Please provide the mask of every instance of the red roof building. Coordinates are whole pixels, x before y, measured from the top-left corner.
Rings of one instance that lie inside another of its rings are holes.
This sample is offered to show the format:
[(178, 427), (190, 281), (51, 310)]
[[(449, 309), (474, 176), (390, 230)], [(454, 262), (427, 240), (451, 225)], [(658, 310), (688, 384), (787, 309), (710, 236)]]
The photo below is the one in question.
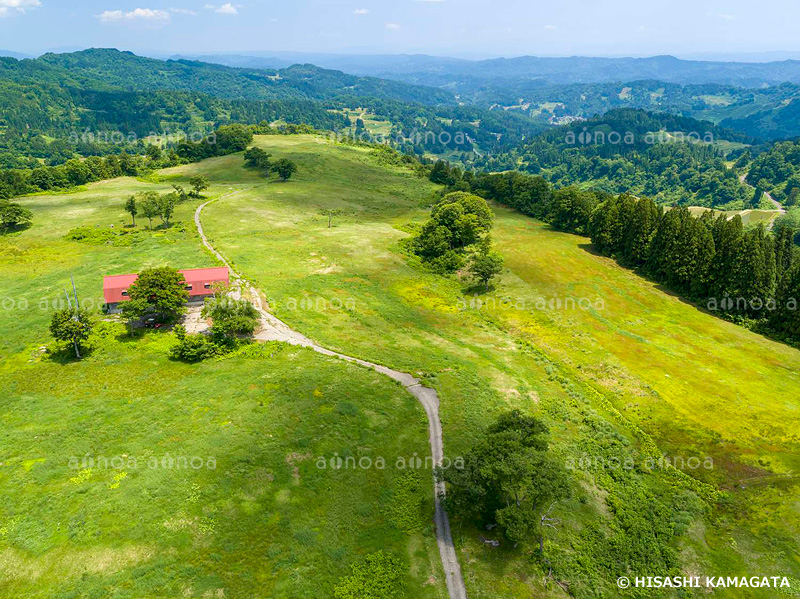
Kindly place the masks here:
[[(230, 279), (228, 268), (224, 267), (217, 268), (191, 269), (178, 271), (185, 277), (186, 289), (189, 293), (190, 301), (209, 296), (213, 294), (212, 288), (214, 284), (220, 284), (229, 285)], [(124, 275), (106, 276), (103, 282), (103, 291), (106, 304), (112, 307), (118, 303), (129, 300), (128, 289), (139, 276), (135, 274)]]

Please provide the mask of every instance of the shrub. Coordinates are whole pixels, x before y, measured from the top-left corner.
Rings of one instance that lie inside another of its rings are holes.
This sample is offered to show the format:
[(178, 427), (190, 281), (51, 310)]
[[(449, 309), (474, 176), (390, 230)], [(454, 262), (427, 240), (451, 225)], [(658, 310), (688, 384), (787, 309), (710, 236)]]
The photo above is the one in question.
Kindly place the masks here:
[(202, 335), (187, 335), (184, 327), (180, 325), (175, 327), (175, 334), (178, 340), (177, 344), (170, 349), (170, 356), (172, 359), (191, 363), (196, 363), (219, 354), (219, 348)]
[(379, 551), (367, 556), (363, 561), (352, 566), (352, 575), (341, 579), (334, 590), (334, 598), (339, 599), (391, 599), (402, 595), (403, 585), (404, 568), (400, 560)]

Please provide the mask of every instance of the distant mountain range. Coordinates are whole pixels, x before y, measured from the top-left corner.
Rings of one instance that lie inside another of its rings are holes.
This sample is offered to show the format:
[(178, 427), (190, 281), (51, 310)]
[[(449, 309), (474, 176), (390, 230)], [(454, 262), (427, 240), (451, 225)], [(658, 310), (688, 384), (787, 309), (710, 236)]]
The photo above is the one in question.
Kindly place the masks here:
[(766, 62), (729, 62), (684, 60), (669, 56), (642, 58), (565, 57), (561, 58), (528, 56), (482, 60), (471, 60), (423, 55), (353, 55), (276, 52), (267, 54), (222, 54), (176, 57), (246, 68), (282, 68), (295, 63), (311, 63), (324, 68), (340, 70), (351, 74), (401, 80), (408, 83), (451, 88), (458, 92), (460, 88), (482, 84), (512, 81), (537, 80), (548, 83), (591, 83), (651, 80), (684, 84), (701, 84), (712, 83), (745, 87), (757, 87), (788, 82), (800, 83), (800, 59)]
[(0, 57), (8, 57), (15, 58), (19, 60), (29, 58), (33, 58), (32, 56), (25, 54), (17, 52), (6, 50), (0, 49)]

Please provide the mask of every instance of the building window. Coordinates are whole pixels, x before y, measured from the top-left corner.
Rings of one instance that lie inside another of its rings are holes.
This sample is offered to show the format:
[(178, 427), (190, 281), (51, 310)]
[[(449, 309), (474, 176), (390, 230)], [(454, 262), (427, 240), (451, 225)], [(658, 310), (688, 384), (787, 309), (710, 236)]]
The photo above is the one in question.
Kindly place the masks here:
[(205, 289), (211, 289), (211, 284), (209, 283), (207, 283), (204, 285)]
[(128, 296), (128, 292), (126, 291), (122, 291), (121, 294), (123, 297), (127, 297)]
[(192, 285), (188, 285), (184, 288), (188, 291), (190, 291), (194, 288), (193, 287)]

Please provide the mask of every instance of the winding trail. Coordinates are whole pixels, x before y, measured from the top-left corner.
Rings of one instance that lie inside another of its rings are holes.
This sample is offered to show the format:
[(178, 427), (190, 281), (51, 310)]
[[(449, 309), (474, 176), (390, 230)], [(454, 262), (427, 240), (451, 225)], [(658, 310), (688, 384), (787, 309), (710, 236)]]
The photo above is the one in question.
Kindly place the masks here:
[[(781, 204), (781, 203), (776, 200), (769, 192), (763, 190), (764, 197), (775, 206), (775, 209), (779, 211), (782, 215), (786, 213), (786, 211)], [(755, 191), (755, 187), (748, 183), (747, 178), (749, 173), (745, 173), (739, 177), (740, 182), (749, 188)]]
[[(419, 400), (425, 410), (428, 420), (429, 440), (434, 463), (440, 465), (443, 459), (443, 447), (441, 422), (439, 416), (439, 397), (435, 390), (422, 385), (418, 379), (409, 374), (327, 349), (318, 345), (264, 309), (262, 299), (258, 292), (237, 273), (228, 262), (210, 243), (204, 233), (201, 221), (202, 210), (211, 203), (237, 194), (245, 190), (239, 190), (209, 201), (199, 206), (195, 213), (195, 224), (204, 246), (223, 263), (229, 268), (232, 280), (233, 295), (238, 298), (247, 297), (257, 309), (261, 317), (261, 330), (255, 335), (256, 339), (264, 341), (279, 341), (311, 349), (323, 355), (337, 358), (372, 369), (401, 383), (408, 392)], [(444, 483), (435, 483), (435, 524), (437, 541), (445, 574), (448, 592), (450, 599), (468, 599), (452, 537), (449, 521), (441, 500), (445, 492)]]

